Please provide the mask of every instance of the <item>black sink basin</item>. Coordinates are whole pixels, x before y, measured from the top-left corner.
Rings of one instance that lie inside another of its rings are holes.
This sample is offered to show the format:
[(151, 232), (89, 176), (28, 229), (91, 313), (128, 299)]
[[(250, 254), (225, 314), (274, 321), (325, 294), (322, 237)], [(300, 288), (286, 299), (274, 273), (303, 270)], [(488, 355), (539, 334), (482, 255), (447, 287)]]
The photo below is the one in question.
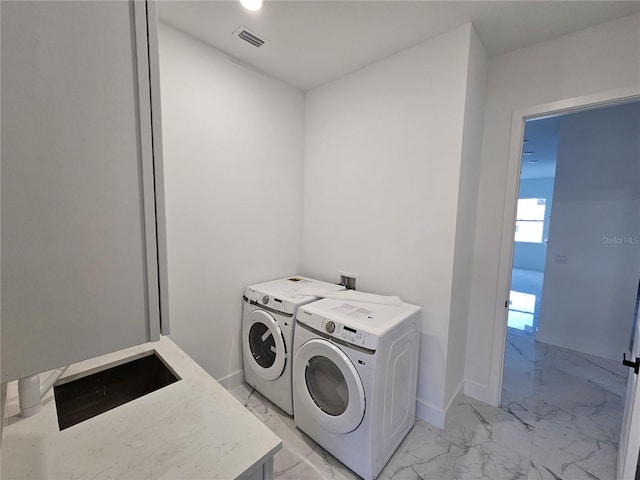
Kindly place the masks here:
[(115, 365), (108, 365), (97, 371), (65, 379), (54, 387), (54, 392), (59, 428), (63, 430), (112, 409), (176, 382), (179, 378), (165, 363), (154, 350), (125, 360)]

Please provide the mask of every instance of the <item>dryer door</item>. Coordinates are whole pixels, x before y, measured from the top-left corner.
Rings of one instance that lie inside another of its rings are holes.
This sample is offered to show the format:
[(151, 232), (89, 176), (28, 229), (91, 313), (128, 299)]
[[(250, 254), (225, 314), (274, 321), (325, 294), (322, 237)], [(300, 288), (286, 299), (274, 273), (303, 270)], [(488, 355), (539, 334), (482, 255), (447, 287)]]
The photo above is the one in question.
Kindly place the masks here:
[(339, 433), (347, 433), (353, 431), (360, 425), (365, 413), (365, 394), (361, 379), (353, 364), (343, 351), (330, 342), (320, 339), (313, 339), (302, 345), (298, 350), (295, 357), (293, 380), (293, 387), (297, 392), (306, 411), (319, 425), (330, 432)]
[(282, 331), (273, 316), (264, 310), (257, 309), (250, 312), (245, 321), (243, 332), (243, 351), (246, 362), (259, 377), (265, 380), (271, 381), (280, 377), (284, 371), (287, 354)]

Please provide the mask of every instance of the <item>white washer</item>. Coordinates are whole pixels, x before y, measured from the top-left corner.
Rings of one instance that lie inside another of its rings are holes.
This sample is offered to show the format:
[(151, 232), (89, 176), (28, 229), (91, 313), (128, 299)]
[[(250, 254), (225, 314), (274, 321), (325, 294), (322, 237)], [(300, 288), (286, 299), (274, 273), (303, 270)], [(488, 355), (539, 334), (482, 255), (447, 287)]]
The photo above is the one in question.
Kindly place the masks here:
[(291, 372), (295, 316), (298, 306), (319, 300), (309, 292), (345, 290), (343, 286), (315, 280), (300, 276), (295, 276), (247, 287), (244, 294), (242, 330), (243, 358), (245, 381), (290, 415), (293, 415)]
[(294, 343), (293, 383), (294, 417), (295, 425), (364, 479), (370, 480), (376, 477), (414, 424), (415, 416), (421, 309), (417, 306), (406, 304), (395, 306), (330, 299), (323, 299), (298, 309)]

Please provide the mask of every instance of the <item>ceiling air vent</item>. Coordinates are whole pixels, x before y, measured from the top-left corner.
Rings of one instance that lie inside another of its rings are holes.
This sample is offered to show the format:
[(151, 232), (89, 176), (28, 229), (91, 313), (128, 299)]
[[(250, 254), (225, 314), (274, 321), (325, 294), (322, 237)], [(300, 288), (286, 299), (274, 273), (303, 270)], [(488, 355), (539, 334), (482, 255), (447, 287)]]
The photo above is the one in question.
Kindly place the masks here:
[(260, 47), (268, 41), (266, 39), (262, 38), (254, 32), (243, 26), (241, 26), (233, 32), (233, 34), (248, 43), (256, 47)]

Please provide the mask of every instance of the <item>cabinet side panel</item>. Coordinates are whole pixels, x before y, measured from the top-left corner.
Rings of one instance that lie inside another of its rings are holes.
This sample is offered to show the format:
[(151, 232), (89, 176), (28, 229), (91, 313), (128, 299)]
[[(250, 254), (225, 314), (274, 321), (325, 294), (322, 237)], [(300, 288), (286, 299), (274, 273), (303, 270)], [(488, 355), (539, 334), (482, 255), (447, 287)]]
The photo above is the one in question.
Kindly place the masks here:
[(147, 341), (148, 334), (146, 272), (142, 204), (139, 125), (133, 5), (129, 2), (4, 2), (2, 6), (2, 199), (2, 352), (3, 382)]
[(158, 5), (156, 0), (147, 0), (147, 5), (146, 17), (147, 21), (149, 77), (151, 100), (151, 113), (153, 148), (153, 168), (155, 203), (155, 222), (157, 246), (157, 260), (160, 310), (160, 334), (169, 335), (170, 331), (168, 281), (167, 248), (167, 235), (164, 180), (164, 169), (162, 133), (161, 96), (159, 53)]

